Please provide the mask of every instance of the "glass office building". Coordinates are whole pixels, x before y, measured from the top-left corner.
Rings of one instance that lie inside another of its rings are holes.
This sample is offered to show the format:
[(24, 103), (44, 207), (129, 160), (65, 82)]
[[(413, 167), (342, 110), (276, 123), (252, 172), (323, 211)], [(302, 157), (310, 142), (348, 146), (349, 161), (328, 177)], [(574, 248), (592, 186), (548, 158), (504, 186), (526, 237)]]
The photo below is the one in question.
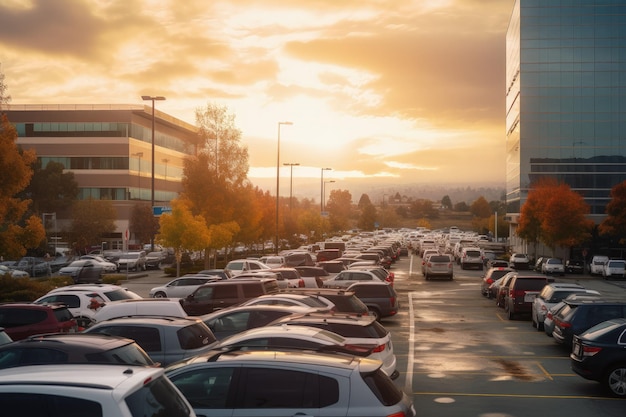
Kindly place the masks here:
[(573, 190), (580, 193), (591, 207), (591, 217), (598, 223), (603, 219), (612, 187), (626, 179), (626, 2), (615, 0), (515, 0), (506, 38), (506, 177), (507, 211), (513, 225), (513, 229), (532, 183), (541, 177), (549, 176), (569, 184)]

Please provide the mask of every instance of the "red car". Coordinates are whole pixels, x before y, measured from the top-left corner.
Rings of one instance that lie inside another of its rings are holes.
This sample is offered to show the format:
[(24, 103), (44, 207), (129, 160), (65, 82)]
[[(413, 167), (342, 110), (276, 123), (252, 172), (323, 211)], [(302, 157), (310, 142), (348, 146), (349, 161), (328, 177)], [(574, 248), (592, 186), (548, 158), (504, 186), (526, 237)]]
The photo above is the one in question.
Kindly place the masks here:
[(0, 304), (0, 327), (4, 327), (7, 334), (14, 340), (20, 340), (36, 334), (55, 333), (72, 333), (78, 331), (77, 323), (71, 313), (65, 305), (56, 305), (21, 303), (7, 303), (5, 304)]

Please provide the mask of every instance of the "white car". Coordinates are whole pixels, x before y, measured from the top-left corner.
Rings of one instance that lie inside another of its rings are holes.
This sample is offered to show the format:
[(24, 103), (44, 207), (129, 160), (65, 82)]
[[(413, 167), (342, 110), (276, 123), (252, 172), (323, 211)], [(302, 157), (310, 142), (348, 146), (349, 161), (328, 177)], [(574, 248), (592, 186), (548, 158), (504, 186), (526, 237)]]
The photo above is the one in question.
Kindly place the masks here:
[(260, 261), (248, 259), (241, 259), (235, 260), (229, 262), (224, 269), (227, 270), (234, 276), (247, 272), (264, 270), (268, 270), (271, 268)]
[(329, 288), (347, 288), (351, 285), (356, 282), (370, 281), (385, 282), (372, 272), (360, 270), (347, 270), (341, 272), (334, 277), (330, 279), (324, 281), (324, 287)]
[(107, 303), (98, 310), (91, 319), (95, 323), (99, 323), (105, 320), (129, 316), (155, 316), (188, 317), (180, 302), (180, 299), (157, 298), (149, 299), (124, 300)]
[(517, 253), (513, 253), (510, 258), (509, 261), (510, 266), (516, 269), (529, 269), (530, 261), (530, 260), (527, 254)]
[(127, 271), (131, 270), (135, 271), (144, 270), (144, 272), (147, 268), (146, 263), (146, 253), (143, 251), (139, 251), (135, 252), (128, 252), (120, 254), (118, 262), (118, 271)]
[(184, 276), (175, 279), (162, 286), (152, 288), (149, 293), (149, 298), (184, 298), (191, 294), (200, 286), (208, 282), (221, 279), (219, 277), (205, 276)]
[(26, 271), (9, 268), (8, 266), (4, 265), (0, 265), (0, 275), (10, 274), (13, 278), (27, 278), (31, 276)]
[(163, 368), (119, 365), (63, 364), (61, 365), (39, 365), (9, 368), (3, 370), (0, 376), (0, 402), (4, 415), (45, 416), (65, 416), (69, 415), (119, 417), (152, 416), (197, 416), (186, 399), (164, 374)]
[(306, 294), (281, 293), (277, 294), (270, 294), (262, 295), (241, 303), (240, 305), (245, 306), (274, 305), (282, 305), (315, 308), (319, 311), (331, 311), (334, 309), (335, 305), (325, 298), (314, 295)]
[(565, 274), (565, 270), (564, 265), (562, 260), (557, 258), (548, 258), (541, 266), (542, 271), (541, 272), (548, 275), (555, 275), (557, 274), (562, 276)]
[(97, 255), (84, 255), (79, 258), (83, 260), (89, 259), (92, 260), (96, 263), (101, 266), (104, 272), (109, 273), (117, 272), (118, 265), (112, 262), (108, 261), (101, 256)]
[(259, 257), (259, 262), (265, 264), (271, 268), (278, 268), (283, 267), (286, 265), (286, 261), (284, 257), (282, 256), (265, 256), (260, 258)]
[(613, 259), (607, 261), (604, 265), (602, 271), (602, 276), (606, 279), (610, 277), (615, 277), (624, 278), (626, 271), (626, 261), (617, 259)]

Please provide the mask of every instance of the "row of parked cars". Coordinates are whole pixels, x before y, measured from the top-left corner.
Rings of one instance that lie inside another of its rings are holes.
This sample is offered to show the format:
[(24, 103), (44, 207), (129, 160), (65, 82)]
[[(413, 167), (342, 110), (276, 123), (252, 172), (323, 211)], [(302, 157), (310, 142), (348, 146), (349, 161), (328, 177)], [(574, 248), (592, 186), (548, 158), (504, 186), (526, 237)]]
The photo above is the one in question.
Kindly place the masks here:
[[(391, 381), (398, 376), (390, 334), (373, 311), (355, 292), (336, 288), (279, 288), (276, 279), (243, 277), (212, 280), (195, 288), (214, 293), (227, 288), (242, 297), (236, 305), (215, 305), (209, 313), (191, 315), (188, 297), (143, 299), (124, 288), (104, 284), (74, 285), (54, 290), (34, 303), (0, 304), (0, 323), (16, 341), (0, 346), (0, 406), (3, 412), (53, 416), (68, 415), (69, 410), (78, 415), (103, 416), (158, 416), (228, 415), (250, 409), (263, 415), (314, 415), (321, 409), (330, 415), (390, 415), (415, 416), (412, 400)], [(26, 318), (44, 310), (63, 325), (37, 327), (33, 335), (17, 333)], [(82, 322), (77, 321), (71, 311), (92, 310), (93, 315)], [(195, 291), (194, 299), (204, 295)]]
[(508, 319), (529, 318), (533, 327), (539, 331), (543, 331), (557, 343), (565, 346), (569, 350), (572, 369), (582, 377), (601, 382), (613, 396), (626, 398), (626, 311), (626, 300), (603, 294), (574, 283), (558, 282), (544, 275), (535, 275), (519, 272), (510, 268), (500, 267), (488, 270), (483, 277), (481, 288), (482, 295), (496, 300), (496, 305), (504, 309)]

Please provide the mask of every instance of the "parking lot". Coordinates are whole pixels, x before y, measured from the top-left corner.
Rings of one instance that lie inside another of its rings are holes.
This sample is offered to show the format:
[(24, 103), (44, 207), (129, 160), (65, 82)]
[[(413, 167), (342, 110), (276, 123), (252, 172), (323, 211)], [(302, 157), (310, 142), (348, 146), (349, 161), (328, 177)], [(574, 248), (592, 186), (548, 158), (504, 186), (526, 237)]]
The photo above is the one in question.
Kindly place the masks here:
[[(624, 416), (624, 401), (608, 397), (598, 383), (585, 380), (571, 371), (568, 351), (531, 326), (530, 315), (510, 322), (494, 302), (480, 295), (480, 278), (483, 272), (476, 270), (462, 270), (455, 266), (454, 281), (442, 280), (425, 281), (419, 270), (420, 258), (404, 257), (391, 268), (396, 277), (395, 284), (401, 298), (401, 314), (382, 323), (391, 331), (401, 376), (395, 382), (412, 395), (418, 414), (424, 416), (569, 416), (573, 415)], [(601, 278), (575, 275), (555, 278), (556, 280), (575, 282), (602, 293), (626, 295), (626, 281), (605, 281)], [(171, 279), (154, 270), (146, 277), (128, 281), (123, 284), (145, 297), (151, 287), (159, 285)]]

